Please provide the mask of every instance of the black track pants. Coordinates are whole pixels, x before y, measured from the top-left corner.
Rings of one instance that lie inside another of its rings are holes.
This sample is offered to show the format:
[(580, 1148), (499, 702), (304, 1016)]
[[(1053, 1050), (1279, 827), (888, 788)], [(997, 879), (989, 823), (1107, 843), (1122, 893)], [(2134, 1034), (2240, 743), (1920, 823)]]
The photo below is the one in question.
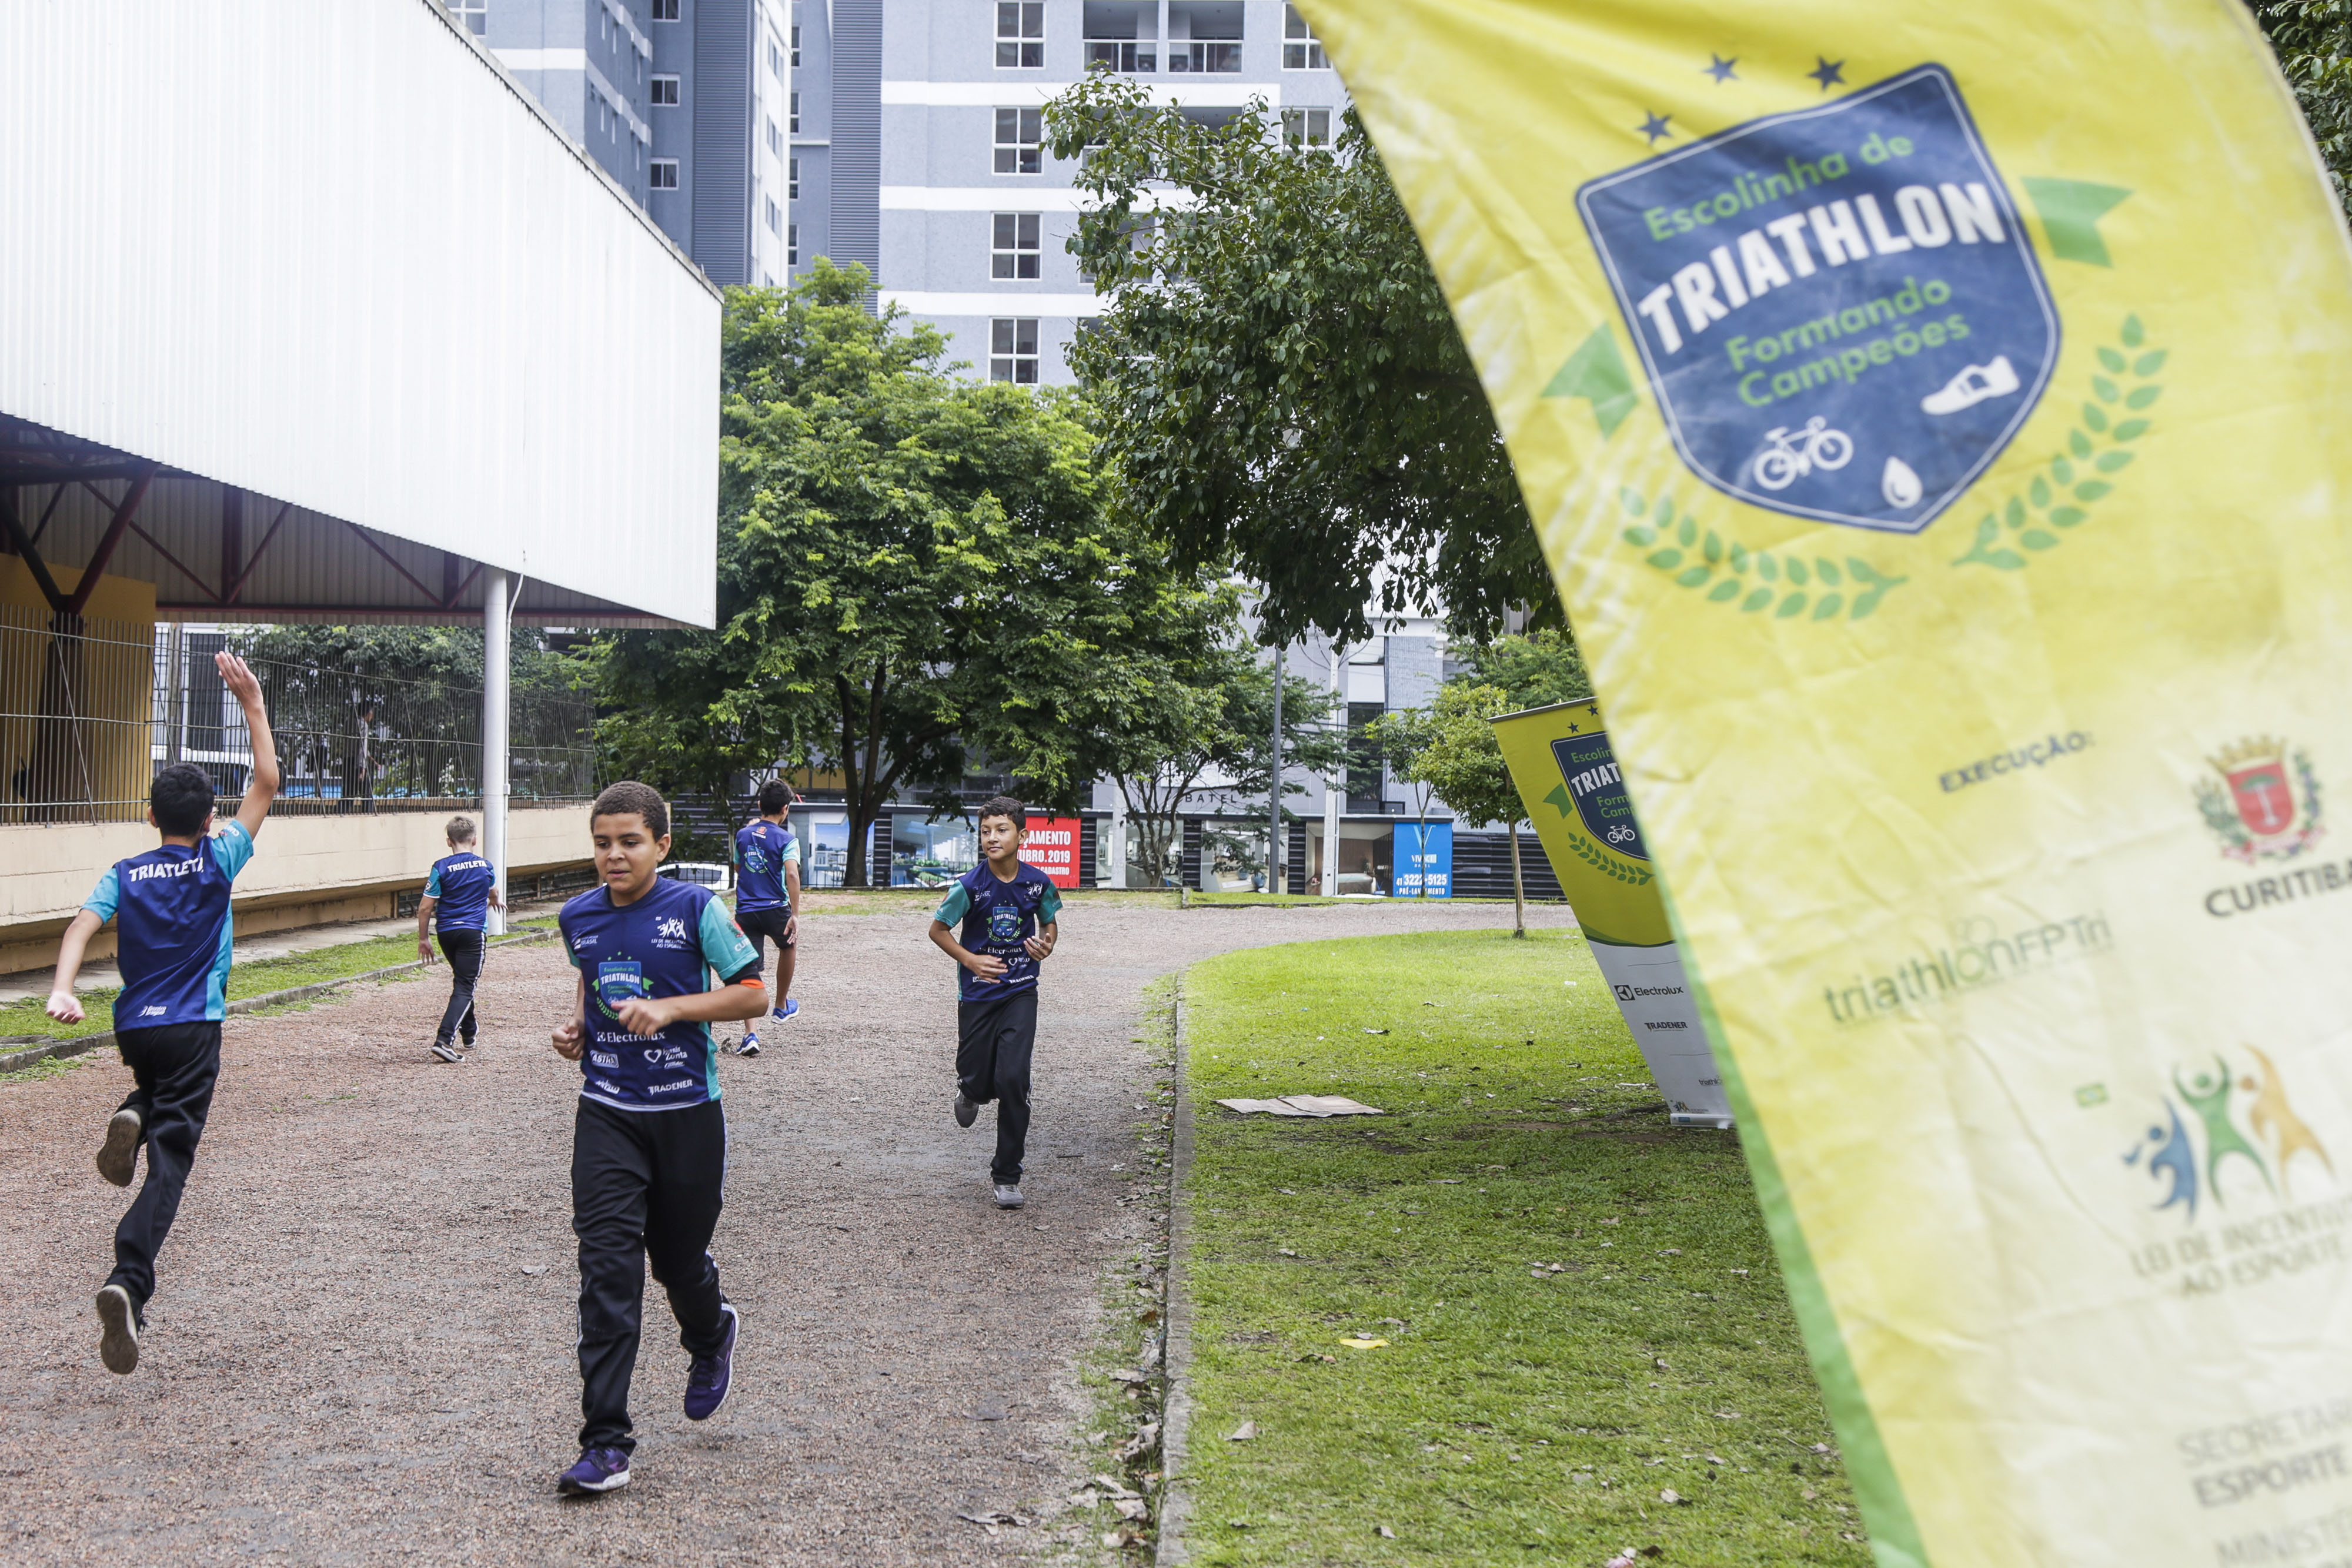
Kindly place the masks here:
[(728, 1132), (719, 1102), (666, 1111), (625, 1112), (583, 1098), (578, 1104), (572, 1168), (573, 1227), (579, 1240), (579, 1359), (583, 1383), (582, 1447), (635, 1448), (627, 1396), (639, 1346), (646, 1265), (667, 1291), (686, 1351), (708, 1354), (724, 1343), (725, 1330), (718, 1270), (707, 1249), (721, 1210)]
[(472, 1001), (484, 959), (485, 939), (483, 932), (471, 930), (446, 930), (438, 933), (438, 942), (452, 975), (451, 995), (436, 1034), (436, 1041), (446, 1043), (462, 1035), (465, 1044), (472, 1045), (478, 1029)]
[(997, 1102), (997, 1145), (991, 1175), (997, 1183), (1012, 1185), (1020, 1181), (1031, 1114), (1031, 1075), (1038, 996), (1034, 985), (996, 999), (959, 1002), (960, 1041), (957, 1058), (958, 1086), (965, 1098), (978, 1103)]
[(153, 1291), (155, 1259), (173, 1223), (205, 1123), (220, 1065), (221, 1023), (215, 1021), (118, 1030), (115, 1038), (123, 1061), (133, 1072), (135, 1088), (121, 1104), (142, 1115), (147, 1175), (118, 1228), (115, 1242), (116, 1263), (108, 1283), (124, 1285), (140, 1312)]

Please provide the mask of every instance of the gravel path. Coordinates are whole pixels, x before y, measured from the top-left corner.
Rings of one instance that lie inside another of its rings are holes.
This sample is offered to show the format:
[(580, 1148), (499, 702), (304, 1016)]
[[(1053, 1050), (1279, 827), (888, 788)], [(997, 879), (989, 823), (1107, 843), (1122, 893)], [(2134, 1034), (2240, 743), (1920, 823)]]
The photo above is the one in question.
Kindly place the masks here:
[[(737, 1391), (720, 1417), (691, 1427), (678, 1409), (687, 1363), (657, 1287), (648, 1284), (646, 1336), (633, 1395), (640, 1442), (631, 1487), (584, 1504), (553, 1496), (578, 1426), (567, 1162), (577, 1070), (551, 1054), (545, 1030), (570, 1003), (572, 977), (551, 946), (496, 952), (484, 980), (484, 1043), (466, 1066), (434, 1064), (423, 1049), (444, 993), (442, 979), (369, 988), (307, 1013), (230, 1020), (214, 1114), (161, 1273), (139, 1372), (119, 1379), (100, 1368), (91, 1306), (125, 1195), (97, 1178), (90, 1157), (130, 1076), (111, 1053), (53, 1080), (0, 1086), (0, 1559), (534, 1562), (589, 1560), (883, 1564), (1025, 1561), (1040, 1531), (984, 1535), (956, 1512), (1038, 1508), (1076, 1479), (1075, 1366), (1096, 1328), (1101, 1269), (1141, 1236), (1147, 1220), (1120, 1207), (1151, 1069), (1131, 1038), (1148, 978), (1230, 948), (1409, 929), (1491, 927), (1510, 916), (1494, 905), (1160, 910), (1076, 901), (1045, 975), (1025, 1212), (998, 1213), (986, 1198), (991, 1113), (970, 1134), (951, 1123), (952, 983), (914, 915), (824, 915), (804, 922), (796, 1021), (761, 1060), (724, 1063), (732, 1173), (714, 1250), (746, 1322)], [(1529, 911), (1530, 924), (1567, 925), (1556, 908)]]

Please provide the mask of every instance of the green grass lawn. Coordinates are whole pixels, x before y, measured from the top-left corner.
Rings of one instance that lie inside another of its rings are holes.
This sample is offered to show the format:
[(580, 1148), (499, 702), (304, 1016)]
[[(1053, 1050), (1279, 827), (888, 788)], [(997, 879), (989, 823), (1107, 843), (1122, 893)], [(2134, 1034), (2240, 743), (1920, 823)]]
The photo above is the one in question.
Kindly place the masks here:
[[(1183, 983), (1190, 1090), (1198, 1130), (1187, 1199), (1192, 1218), (1193, 1416), (1182, 1481), (1193, 1497), (1187, 1539), (1198, 1563), (1603, 1563), (1624, 1548), (1665, 1564), (1868, 1563), (1869, 1551), (1733, 1135), (1668, 1129), (1663, 1106), (1582, 941), (1569, 932), (1412, 935), (1259, 948), (1194, 966)], [(1297, 1092), (1349, 1095), (1389, 1114), (1317, 1121), (1234, 1115), (1213, 1101)]]
[[(286, 989), (341, 979), (416, 959), (416, 942), (413, 933), (345, 943), (272, 958), (233, 964), (225, 994), (232, 1001)], [(111, 1008), (117, 990), (82, 988), (79, 992), (86, 1015), (82, 1024), (62, 1025), (46, 1016), (44, 999), (31, 998), (0, 1007), (0, 1040), (15, 1035), (68, 1040), (113, 1029)], [(520, 918), (510, 928), (516, 934), (554, 925), (553, 914)], [(30, 1042), (17, 1046), (0, 1044), (0, 1052), (29, 1047)]]

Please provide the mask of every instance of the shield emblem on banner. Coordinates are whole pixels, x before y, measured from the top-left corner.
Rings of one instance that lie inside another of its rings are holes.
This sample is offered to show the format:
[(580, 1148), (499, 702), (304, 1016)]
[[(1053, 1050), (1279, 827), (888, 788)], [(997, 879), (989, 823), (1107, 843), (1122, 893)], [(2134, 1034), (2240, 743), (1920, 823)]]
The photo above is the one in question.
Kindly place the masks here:
[(1578, 203), (1679, 455), (1705, 483), (1759, 507), (1856, 527), (1916, 534), (1960, 497), (2023, 426), (2056, 364), (2061, 327), (2031, 244), (1949, 71), (1926, 64), (1822, 107), (1759, 119), (1583, 185)]
[(594, 990), (599, 1005), (608, 1015), (617, 1019), (617, 1008), (623, 1002), (633, 998), (647, 997), (649, 993), (642, 976), (641, 965), (635, 961), (604, 962), (599, 963)]
[(2283, 759), (2272, 759), (2227, 773), (2225, 777), (2240, 819), (2250, 832), (2260, 839), (2282, 833), (2295, 823), (2295, 802)]
[(1649, 858), (1616, 761), (1605, 734), (1596, 733), (1555, 739), (1551, 746), (1570, 800), (1587, 832), (1619, 854), (1646, 862)]

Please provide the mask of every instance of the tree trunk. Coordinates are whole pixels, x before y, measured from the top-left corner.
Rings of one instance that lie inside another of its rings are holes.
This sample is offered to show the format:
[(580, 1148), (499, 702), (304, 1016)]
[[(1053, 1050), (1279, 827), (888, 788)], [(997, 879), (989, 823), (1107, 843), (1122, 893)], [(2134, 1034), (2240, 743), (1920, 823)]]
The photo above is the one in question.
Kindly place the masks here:
[(1515, 924), (1514, 937), (1523, 939), (1527, 935), (1524, 919), (1524, 888), (1517, 828), (1517, 822), (1507, 823), (1507, 830), (1510, 847), (1515, 894)]

